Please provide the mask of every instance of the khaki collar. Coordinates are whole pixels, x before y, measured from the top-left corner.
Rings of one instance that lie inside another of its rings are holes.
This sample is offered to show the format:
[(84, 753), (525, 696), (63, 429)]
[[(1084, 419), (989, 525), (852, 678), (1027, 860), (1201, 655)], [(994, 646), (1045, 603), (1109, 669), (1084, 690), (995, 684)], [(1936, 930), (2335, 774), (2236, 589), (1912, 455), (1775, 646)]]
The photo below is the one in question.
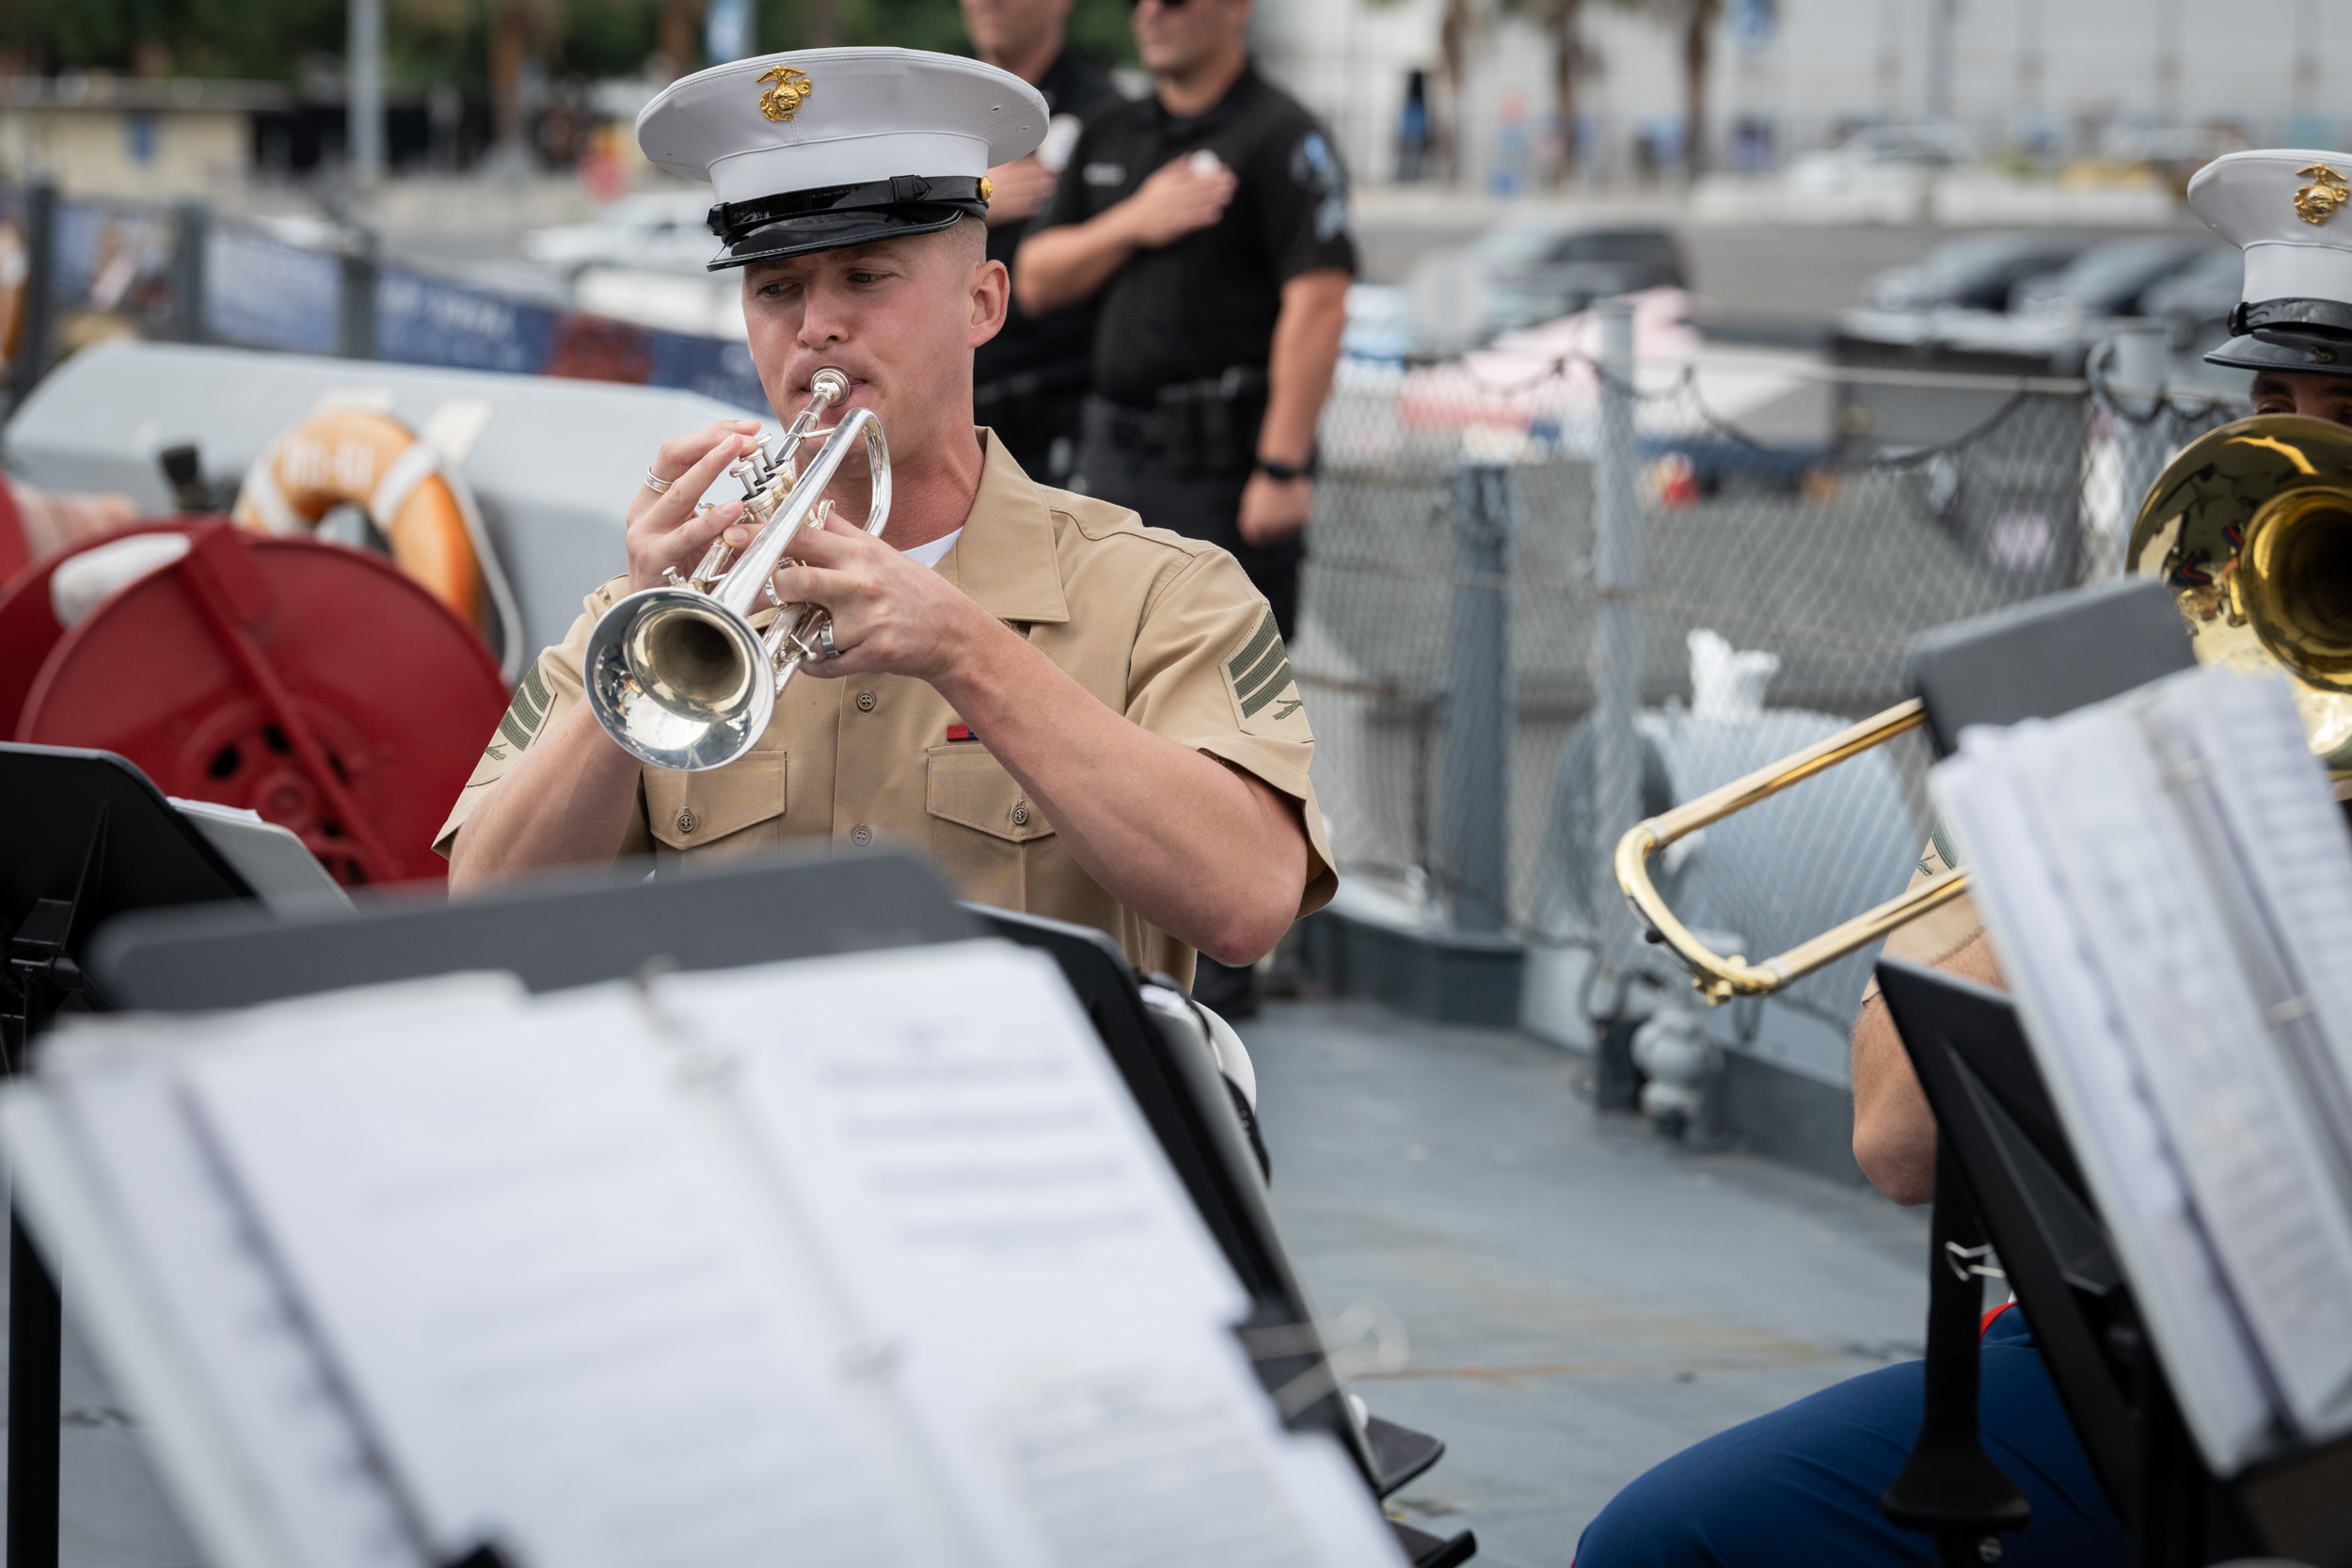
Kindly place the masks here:
[(992, 431), (981, 429), (985, 446), (983, 476), (961, 536), (938, 568), (998, 620), (1022, 623), (1065, 623), (1071, 619), (1060, 574), (1051, 513), (1040, 487), (1030, 481)]

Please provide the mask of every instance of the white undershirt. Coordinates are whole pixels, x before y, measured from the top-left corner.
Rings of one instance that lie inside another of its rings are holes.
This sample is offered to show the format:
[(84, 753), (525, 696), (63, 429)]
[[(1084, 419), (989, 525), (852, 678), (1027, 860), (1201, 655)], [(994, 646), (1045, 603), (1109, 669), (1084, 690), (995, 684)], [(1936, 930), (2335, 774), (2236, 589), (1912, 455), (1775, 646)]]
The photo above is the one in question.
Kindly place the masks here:
[(901, 554), (928, 568), (934, 568), (955, 544), (962, 531), (961, 527), (937, 539), (904, 550)]

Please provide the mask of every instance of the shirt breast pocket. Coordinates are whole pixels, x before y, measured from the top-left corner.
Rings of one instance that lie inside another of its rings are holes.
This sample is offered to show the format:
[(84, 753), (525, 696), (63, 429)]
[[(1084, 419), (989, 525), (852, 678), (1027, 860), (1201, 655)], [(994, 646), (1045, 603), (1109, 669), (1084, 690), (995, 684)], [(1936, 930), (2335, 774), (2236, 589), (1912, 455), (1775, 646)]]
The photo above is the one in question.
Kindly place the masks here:
[(695, 772), (645, 768), (643, 777), (648, 825), (659, 858), (714, 849), (727, 856), (778, 847), (785, 830), (788, 756), (781, 752), (755, 752), (723, 768)]
[(1002, 765), (977, 743), (967, 742), (932, 747), (927, 752), (926, 805), (933, 860), (961, 896), (1011, 909), (1024, 909), (1045, 861), (1059, 859), (1059, 842), (1043, 814)]

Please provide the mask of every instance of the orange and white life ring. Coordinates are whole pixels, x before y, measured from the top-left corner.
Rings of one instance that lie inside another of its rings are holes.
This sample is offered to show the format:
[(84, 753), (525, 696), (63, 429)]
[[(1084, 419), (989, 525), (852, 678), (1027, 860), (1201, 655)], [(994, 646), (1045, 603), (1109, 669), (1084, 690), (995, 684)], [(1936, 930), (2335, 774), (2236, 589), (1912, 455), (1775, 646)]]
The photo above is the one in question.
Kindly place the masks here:
[(354, 506), (363, 511), (400, 568), (482, 631), (508, 666), (519, 662), (519, 615), (489, 543), (469, 488), (444, 462), (436, 448), (390, 415), (372, 408), (345, 407), (324, 410), (277, 438), (255, 458), (246, 475), (231, 515), (240, 526), (274, 534), (310, 533), (338, 507)]

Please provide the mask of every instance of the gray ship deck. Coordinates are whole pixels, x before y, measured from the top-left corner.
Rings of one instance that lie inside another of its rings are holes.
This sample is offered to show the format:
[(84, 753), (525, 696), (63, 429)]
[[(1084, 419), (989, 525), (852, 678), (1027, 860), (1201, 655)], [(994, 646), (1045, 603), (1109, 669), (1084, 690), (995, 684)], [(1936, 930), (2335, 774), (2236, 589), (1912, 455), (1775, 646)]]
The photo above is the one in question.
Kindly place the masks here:
[(1473, 1528), (1491, 1568), (1565, 1568), (1581, 1528), (1625, 1481), (1688, 1444), (1845, 1378), (1918, 1354), (1925, 1316), (1926, 1212), (1899, 1211), (1866, 1188), (1838, 1186), (1743, 1153), (1688, 1154), (1628, 1117), (1597, 1123), (1579, 1091), (1584, 1062), (1512, 1032), (1431, 1027), (1360, 1004), (1279, 1004), (1243, 1028), (1258, 1069), (1278, 1213), (1320, 1313), (1330, 1317), (1354, 1301), (1381, 1301), (1403, 1318), (1411, 1342), (1406, 1370), (1357, 1384), (1374, 1411), (1446, 1438), (1447, 1458), (1401, 1495), (1402, 1514), (1434, 1531)]

